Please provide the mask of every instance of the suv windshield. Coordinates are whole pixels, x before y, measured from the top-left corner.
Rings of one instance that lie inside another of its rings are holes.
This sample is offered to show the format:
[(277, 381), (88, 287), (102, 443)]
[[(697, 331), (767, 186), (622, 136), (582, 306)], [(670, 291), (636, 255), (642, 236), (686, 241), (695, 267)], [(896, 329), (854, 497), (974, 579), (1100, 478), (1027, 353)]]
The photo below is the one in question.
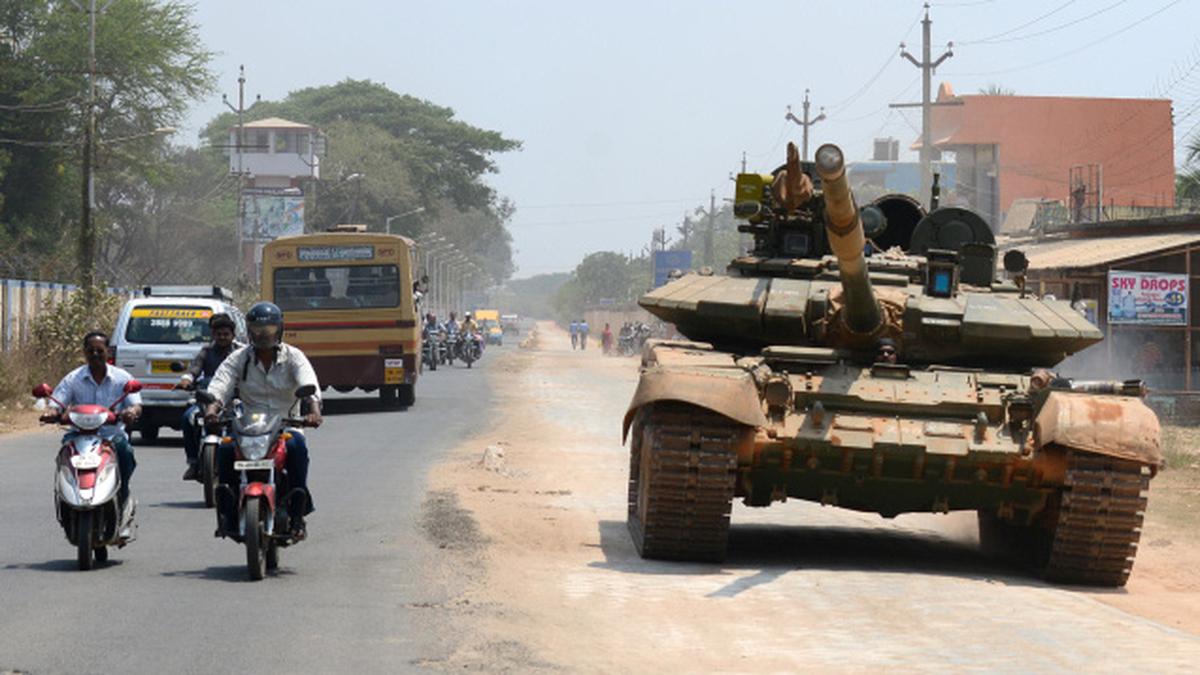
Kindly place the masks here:
[(200, 307), (170, 306), (138, 306), (131, 311), (125, 337), (129, 343), (179, 344), (205, 342), (209, 340), (210, 332), (208, 321), (213, 312), (210, 308)]
[(366, 265), (278, 268), (274, 274), (274, 301), (283, 310), (357, 309), (364, 308), (394, 308), (400, 305), (400, 287), (398, 266), (394, 265)]

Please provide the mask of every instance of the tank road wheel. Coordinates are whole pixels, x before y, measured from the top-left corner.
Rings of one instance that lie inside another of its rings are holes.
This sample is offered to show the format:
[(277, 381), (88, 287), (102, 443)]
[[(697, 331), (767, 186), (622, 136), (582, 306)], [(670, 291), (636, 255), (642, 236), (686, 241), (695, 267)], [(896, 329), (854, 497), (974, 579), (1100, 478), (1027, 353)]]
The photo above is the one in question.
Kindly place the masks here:
[(628, 527), (640, 555), (645, 558), (719, 562), (725, 558), (737, 463), (735, 445), (744, 428), (727, 418), (703, 409), (680, 403), (662, 404), (649, 405), (639, 411), (633, 427), (628, 504)]
[(999, 520), (993, 514), (980, 512), (980, 540), (985, 549), (1012, 551), (1032, 561), (1035, 571), (1046, 580), (1059, 583), (1119, 587), (1124, 586), (1132, 569), (1147, 501), (1145, 494), (1150, 478), (1147, 468), (1136, 462), (1092, 454), (1069, 452), (1067, 458), (1066, 483), (1033, 525), (1017, 526)]

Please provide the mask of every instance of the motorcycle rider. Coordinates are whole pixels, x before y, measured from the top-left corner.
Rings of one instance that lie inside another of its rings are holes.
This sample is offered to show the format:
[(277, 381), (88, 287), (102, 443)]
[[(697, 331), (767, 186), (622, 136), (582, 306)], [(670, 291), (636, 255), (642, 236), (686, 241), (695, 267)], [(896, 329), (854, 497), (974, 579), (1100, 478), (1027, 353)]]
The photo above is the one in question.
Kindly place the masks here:
[[(219, 367), (207, 390), (216, 400), (206, 408), (205, 422), (209, 424), (217, 424), (221, 407), (229, 404), (236, 388), (246, 414), (286, 415), (295, 402), (294, 391), (303, 386), (312, 385), (320, 389), (314, 369), (302, 351), (282, 341), (284, 324), (282, 311), (272, 302), (258, 302), (245, 314), (251, 344), (232, 353)], [(292, 429), (287, 444), (286, 468), (290, 487), (303, 490), (305, 504), (300, 508), (290, 508), (292, 534), (298, 541), (306, 536), (305, 516), (314, 510), (311, 494), (306, 490), (309, 456), (304, 434)], [(219, 446), (217, 458), (220, 481), (228, 488), (218, 492), (219, 534), (236, 532), (236, 494), (237, 479), (234, 469), (234, 445), (229, 443)], [(304, 418), (307, 426), (319, 427), (323, 421), (319, 395), (315, 394), (309, 401), (310, 407)]]
[[(83, 353), (86, 363), (65, 375), (54, 390), (53, 397), (67, 408), (75, 405), (96, 404), (108, 407), (123, 396), (125, 384), (134, 379), (130, 373), (107, 362), (109, 341), (107, 334), (101, 331), (91, 331), (83, 338)], [(136, 466), (136, 460), (125, 427), (136, 422), (142, 411), (140, 394), (131, 393), (117, 406), (118, 420), (116, 424), (101, 426), (99, 435), (110, 442), (117, 456), (121, 485), (118, 496), (123, 511), (129, 508), (130, 480)], [(61, 423), (66, 412), (51, 401), (50, 408), (39, 418), (43, 423)], [(64, 438), (64, 443), (75, 434), (69, 432)]]
[[(201, 349), (181, 378), (176, 388), (187, 390), (193, 390), (199, 382), (202, 387), (211, 379), (222, 362), (234, 351), (245, 345), (235, 340), (236, 325), (232, 317), (224, 313), (215, 313), (209, 319), (210, 333), (213, 340)], [(195, 414), (199, 408), (199, 404), (193, 404), (184, 412), (181, 422), (187, 467), (182, 480), (194, 480), (199, 477), (198, 454), (203, 429), (194, 423)]]
[(460, 332), (465, 345), (470, 348), (473, 341), (482, 349), (483, 345), (483, 341), (478, 339), (479, 331), (478, 326), (473, 319), (471, 312), (465, 312), (463, 321), (460, 327)]

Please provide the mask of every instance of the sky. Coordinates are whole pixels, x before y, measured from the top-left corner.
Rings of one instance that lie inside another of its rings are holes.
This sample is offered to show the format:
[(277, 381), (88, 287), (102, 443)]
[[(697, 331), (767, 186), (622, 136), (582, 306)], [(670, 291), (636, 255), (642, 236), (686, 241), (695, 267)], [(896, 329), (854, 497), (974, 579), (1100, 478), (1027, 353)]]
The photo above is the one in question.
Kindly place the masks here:
[[(810, 128), (810, 152), (825, 141), (840, 144), (851, 161), (870, 158), (872, 138), (894, 136), (905, 149), (920, 133), (920, 110), (893, 110), (887, 104), (920, 100), (920, 70), (899, 56), (901, 41), (920, 60), (922, 1), (864, 0), (721, 2), (714, 0), (613, 0), (597, 3), (531, 0), (434, 2), (342, 0), (199, 0), (195, 15), (203, 42), (216, 53), (217, 92), (191, 110), (176, 141), (193, 145), (203, 125), (224, 110), (222, 92), (236, 100), (238, 64), (246, 65), (247, 95), (276, 101), (295, 89), (365, 78), (454, 110), (458, 119), (521, 141), (524, 149), (495, 157), (499, 172), (486, 179), (518, 208), (510, 224), (519, 277), (572, 270), (585, 255), (601, 249), (637, 253), (649, 244), (653, 228), (679, 223), (686, 212), (732, 195), (731, 175), (739, 171), (744, 152), (749, 170), (768, 171), (783, 162), (786, 142), (800, 140), (801, 128), (783, 119), (790, 104), (797, 114), (808, 89), (814, 117), (822, 106), (827, 117)], [(1200, 0), (950, 0), (931, 3), (933, 57), (953, 42), (953, 56), (937, 68), (933, 88), (945, 80), (961, 95), (994, 84), (1024, 95), (1169, 98), (1174, 101), (1177, 150), (1200, 126)]]

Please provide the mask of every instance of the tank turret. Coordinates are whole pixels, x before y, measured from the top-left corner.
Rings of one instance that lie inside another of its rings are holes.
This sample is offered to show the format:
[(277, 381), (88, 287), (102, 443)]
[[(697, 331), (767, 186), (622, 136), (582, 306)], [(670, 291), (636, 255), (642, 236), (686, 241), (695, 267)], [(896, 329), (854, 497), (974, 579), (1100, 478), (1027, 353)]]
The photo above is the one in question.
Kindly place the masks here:
[(862, 221), (847, 180), (843, 152), (834, 144), (824, 144), (816, 152), (816, 169), (822, 179), (825, 210), (825, 224), (829, 245), (838, 261), (838, 270), (846, 307), (843, 317), (848, 328), (857, 333), (871, 333), (877, 329), (881, 321), (880, 314), (869, 276), (864, 252), (866, 245)]

